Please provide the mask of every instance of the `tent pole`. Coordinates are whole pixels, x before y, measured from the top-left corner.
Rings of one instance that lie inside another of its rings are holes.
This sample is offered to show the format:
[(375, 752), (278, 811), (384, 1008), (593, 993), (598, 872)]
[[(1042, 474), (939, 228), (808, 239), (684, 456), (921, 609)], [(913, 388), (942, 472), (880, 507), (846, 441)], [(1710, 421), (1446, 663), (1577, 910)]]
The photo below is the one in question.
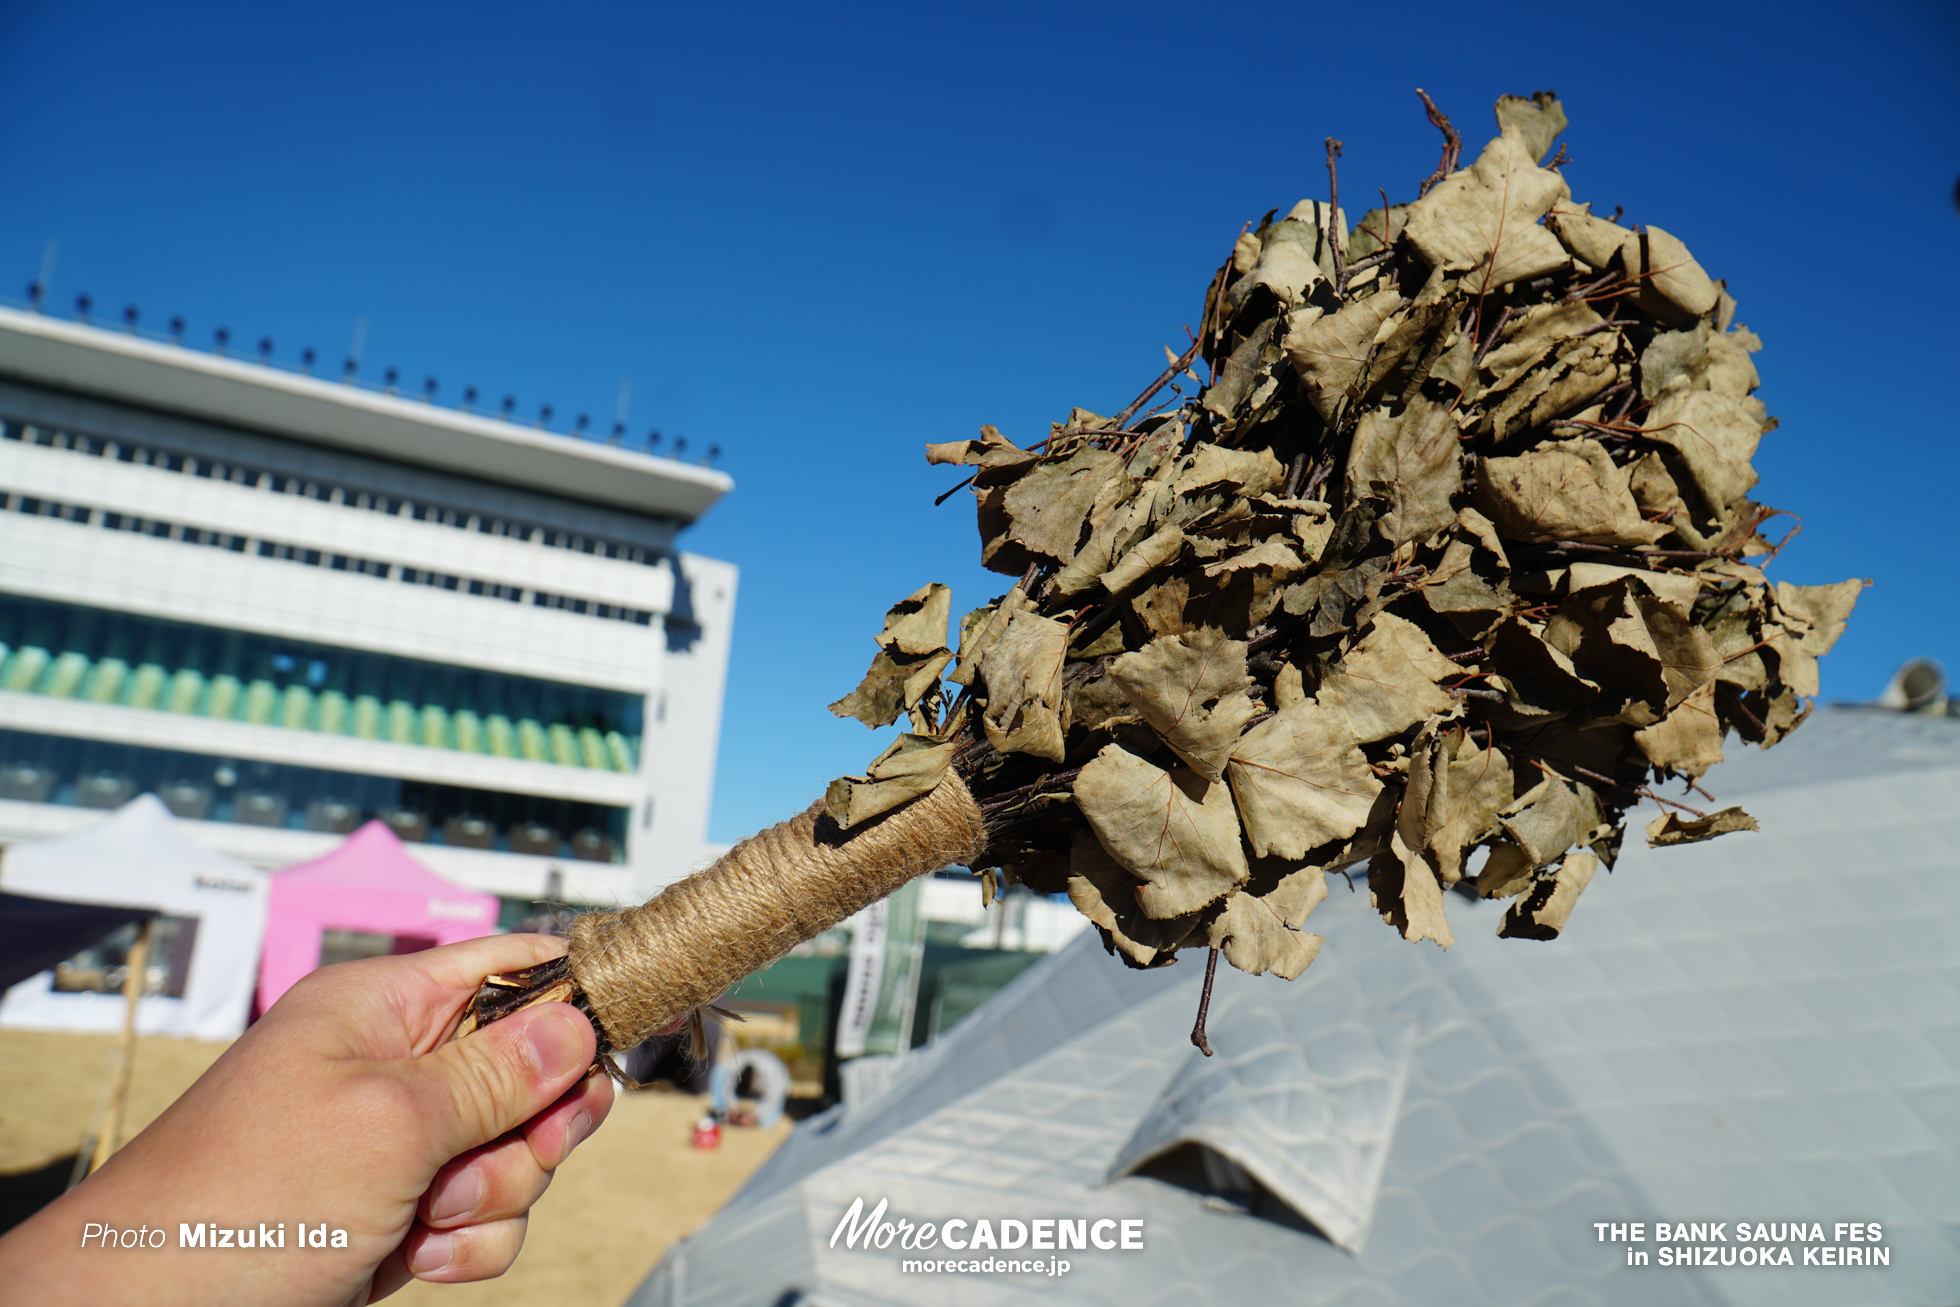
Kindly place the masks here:
[(97, 1139), (89, 1169), (91, 1173), (101, 1167), (120, 1145), (132, 1068), (136, 1017), (139, 1001), (146, 987), (149, 953), (156, 921), (152, 918), (144, 923), (127, 957), (123, 991), (125, 1009), (111, 1073), (111, 1086), (106, 1119)]

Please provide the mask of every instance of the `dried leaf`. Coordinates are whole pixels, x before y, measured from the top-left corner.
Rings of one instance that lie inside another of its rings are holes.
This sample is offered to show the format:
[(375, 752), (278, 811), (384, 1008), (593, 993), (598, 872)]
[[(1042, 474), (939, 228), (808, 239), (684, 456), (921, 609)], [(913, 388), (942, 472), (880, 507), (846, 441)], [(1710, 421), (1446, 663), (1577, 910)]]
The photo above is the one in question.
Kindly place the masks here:
[(1246, 646), (1209, 628), (1186, 635), (1158, 637), (1142, 650), (1119, 657), (1110, 667), (1110, 675), (1153, 729), (1192, 769), (1209, 781), (1221, 777), (1229, 752), (1256, 709), (1244, 690), (1250, 682), (1246, 674)]
[(1331, 421), (1364, 369), (1380, 331), (1402, 299), (1400, 291), (1391, 287), (1350, 305), (1330, 316), (1296, 316), (1290, 320), (1284, 347), (1322, 419)]
[(1059, 762), (1065, 757), (1060, 716), (1063, 670), (1068, 640), (1067, 624), (1027, 612), (1015, 613), (982, 657), (978, 673), (988, 692), (982, 723), (990, 744), (999, 752), (1021, 752)]
[(1118, 863), (1146, 883), (1137, 896), (1147, 916), (1164, 920), (1198, 911), (1245, 883), (1249, 870), (1239, 835), (1239, 825), (1228, 787), (1180, 767), (1167, 772), (1115, 745), (1109, 745), (1084, 767), (1074, 786), (1075, 801), (1104, 847)]
[(1506, 283), (1530, 280), (1564, 268), (1569, 260), (1563, 246), (1537, 222), (1570, 193), (1565, 182), (1556, 172), (1540, 169), (1522, 133), (1513, 126), (1489, 143), (1472, 167), (1450, 175), (1410, 207), (1407, 237), (1431, 264), (1470, 271), (1461, 281), (1466, 294), (1486, 296)]
[(978, 466), (988, 468), (1020, 466), (1035, 461), (1036, 454), (1021, 449), (1008, 440), (993, 425), (982, 425), (980, 439), (930, 444), (926, 445), (928, 463)]
[(1635, 740), (1650, 763), (1689, 777), (1698, 777), (1722, 759), (1724, 730), (1715, 702), (1716, 684), (1712, 681), (1688, 695), (1659, 722), (1635, 733)]
[(1418, 626), (1392, 613), (1379, 613), (1360, 642), (1326, 675), (1315, 696), (1318, 711), (1350, 741), (1362, 744), (1391, 737), (1430, 716), (1452, 710), (1457, 702), (1436, 683), (1460, 674), (1460, 669), (1441, 654)]
[(1537, 877), (1529, 893), (1518, 899), (1507, 912), (1497, 931), (1500, 937), (1547, 940), (1559, 937), (1579, 896), (1591, 881), (1600, 861), (1591, 853), (1575, 852), (1568, 855), (1554, 873)]
[(1065, 564), (1076, 554), (1087, 515), (1105, 481), (1120, 469), (1123, 461), (1115, 453), (1086, 447), (1058, 461), (1041, 463), (1025, 472), (1004, 495), (1004, 508), (1010, 517), (1009, 538), (1032, 552)]
[(1615, 466), (1603, 447), (1589, 438), (1544, 443), (1518, 457), (1480, 457), (1475, 504), (1507, 538), (1532, 542), (1567, 540), (1606, 544), (1652, 544), (1668, 531), (1664, 526), (1644, 522), (1628, 487), (1626, 472)]
[(1240, 891), (1226, 898), (1222, 912), (1211, 921), (1207, 943), (1221, 951), (1228, 962), (1240, 970), (1256, 976), (1270, 971), (1288, 980), (1297, 978), (1317, 956), (1323, 937), (1287, 929), (1276, 914), (1260, 900)]
[(877, 642), (883, 648), (896, 654), (916, 657), (936, 654), (944, 650), (950, 614), (951, 589), (944, 584), (933, 583), (922, 588), (889, 610)]
[(1668, 810), (1653, 820), (1645, 829), (1650, 846), (1661, 847), (1700, 842), (1728, 833), (1739, 831), (1759, 831), (1758, 821), (1738, 807), (1730, 807), (1702, 817), (1683, 818), (1676, 811)]
[(1447, 950), (1455, 941), (1444, 913), (1441, 887), (1421, 855), (1411, 850), (1398, 828), (1392, 837), (1390, 848), (1374, 856), (1367, 867), (1371, 901), (1379, 913), (1407, 939), (1413, 942), (1429, 938)]
[(1649, 224), (1639, 239), (1641, 290), (1638, 302), (1644, 308), (1665, 320), (1693, 319), (1711, 313), (1717, 305), (1717, 287), (1680, 240)]
[(1462, 486), (1461, 460), (1457, 429), (1449, 406), (1418, 396), (1403, 412), (1392, 416), (1383, 408), (1368, 409), (1357, 424), (1348, 466), (1349, 495), (1358, 498), (1378, 498), (1389, 506), (1375, 525), (1389, 545), (1424, 540), (1456, 521), (1457, 513), (1452, 502)]
[(970, 685), (986, 649), (997, 639), (1011, 617), (1017, 612), (1030, 611), (1033, 604), (1018, 586), (1006, 596), (987, 607), (973, 610), (962, 619), (957, 666), (948, 679), (959, 685)]
[(838, 825), (846, 830), (934, 789), (951, 761), (957, 741), (904, 733), (872, 764), (866, 777), (844, 777), (832, 782), (826, 795), (827, 812)]
[(1196, 914), (1159, 921), (1146, 916), (1137, 902), (1137, 894), (1144, 884), (1113, 860), (1090, 830), (1078, 830), (1071, 847), (1067, 891), (1072, 902), (1082, 914), (1108, 934), (1110, 944), (1137, 966), (1161, 965), (1160, 954), (1174, 951), (1199, 923)]
[(1763, 431), (1763, 421), (1754, 402), (1703, 390), (1668, 391), (1655, 403), (1642, 427), (1648, 438), (1675, 448), (1692, 477), (1705, 505), (1717, 511), (1742, 498), (1759, 480), (1751, 462)]
[(1516, 130), (1533, 162), (1541, 162), (1550, 152), (1552, 143), (1568, 124), (1561, 104), (1552, 92), (1541, 91), (1528, 98), (1510, 95), (1501, 96), (1496, 104), (1495, 115), (1501, 131)]
[(1365, 824), (1382, 787), (1351, 737), (1341, 729), (1341, 719), (1307, 702), (1286, 709), (1251, 729), (1231, 747), (1227, 774), (1243, 823), (1246, 842), (1256, 856), (1303, 857), (1312, 849), (1351, 836)]

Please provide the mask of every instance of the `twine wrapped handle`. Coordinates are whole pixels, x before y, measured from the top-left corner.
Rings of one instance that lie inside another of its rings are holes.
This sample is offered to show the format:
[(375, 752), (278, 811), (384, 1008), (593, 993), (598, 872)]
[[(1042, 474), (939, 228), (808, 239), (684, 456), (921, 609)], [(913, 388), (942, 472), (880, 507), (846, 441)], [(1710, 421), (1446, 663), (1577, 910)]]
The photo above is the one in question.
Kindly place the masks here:
[(956, 771), (950, 768), (932, 792), (846, 833), (828, 816), (821, 801), (792, 819), (740, 842), (708, 869), (684, 878), (638, 907), (610, 913), (584, 913), (574, 921), (568, 958), (485, 981), (458, 1030), (458, 1036), (537, 1001), (570, 1000), (590, 1014), (601, 1035), (600, 1052), (624, 1050), (683, 1021), (754, 972), (923, 874), (974, 860), (987, 846), (981, 811)]

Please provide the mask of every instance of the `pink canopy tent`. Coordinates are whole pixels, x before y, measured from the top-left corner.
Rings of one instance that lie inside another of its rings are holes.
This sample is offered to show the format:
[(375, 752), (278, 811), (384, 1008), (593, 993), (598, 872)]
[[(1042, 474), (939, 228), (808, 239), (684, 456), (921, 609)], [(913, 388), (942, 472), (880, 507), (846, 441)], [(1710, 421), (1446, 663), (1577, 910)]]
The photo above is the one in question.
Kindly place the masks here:
[(322, 940), (330, 930), (393, 938), (394, 953), (451, 943), (496, 932), (499, 899), (447, 881), (414, 860), (391, 831), (379, 820), (368, 822), (323, 857), (281, 871), (272, 877), (258, 991), (258, 1009), (264, 1012), (299, 979), (322, 964)]

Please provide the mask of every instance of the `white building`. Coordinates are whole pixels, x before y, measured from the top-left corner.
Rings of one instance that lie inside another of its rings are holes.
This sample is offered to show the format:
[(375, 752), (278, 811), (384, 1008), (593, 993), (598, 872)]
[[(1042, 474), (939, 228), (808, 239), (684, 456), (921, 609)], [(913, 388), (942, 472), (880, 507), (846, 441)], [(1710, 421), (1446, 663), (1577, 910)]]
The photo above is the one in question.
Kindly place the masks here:
[(517, 900), (537, 899), (555, 885), (566, 900), (604, 905), (636, 900), (713, 855), (705, 840), (737, 579), (733, 565), (676, 551), (674, 538), (733, 485), (719, 471), (119, 332), (0, 308), (0, 842), (58, 834), (151, 789), (209, 846), (270, 868), (319, 854), (360, 821), (382, 816), (442, 875)]

